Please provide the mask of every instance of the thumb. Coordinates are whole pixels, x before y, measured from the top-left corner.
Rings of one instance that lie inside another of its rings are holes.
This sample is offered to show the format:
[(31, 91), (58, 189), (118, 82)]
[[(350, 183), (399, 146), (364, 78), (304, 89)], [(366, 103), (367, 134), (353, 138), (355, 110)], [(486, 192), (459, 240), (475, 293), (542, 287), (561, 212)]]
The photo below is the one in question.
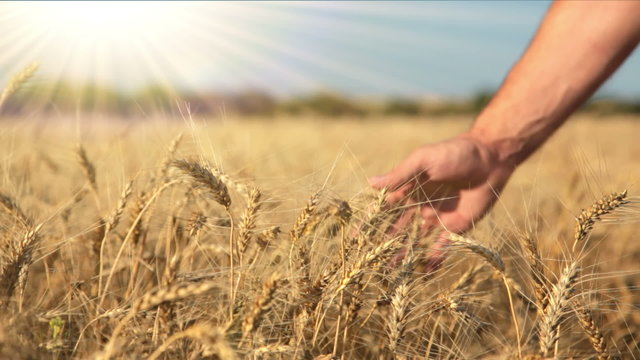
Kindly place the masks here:
[(369, 185), (377, 189), (388, 188), (389, 191), (395, 191), (403, 185), (415, 179), (415, 177), (423, 171), (420, 167), (418, 162), (415, 156), (410, 156), (403, 161), (391, 171), (385, 175), (372, 177), (373, 178), (368, 179)]

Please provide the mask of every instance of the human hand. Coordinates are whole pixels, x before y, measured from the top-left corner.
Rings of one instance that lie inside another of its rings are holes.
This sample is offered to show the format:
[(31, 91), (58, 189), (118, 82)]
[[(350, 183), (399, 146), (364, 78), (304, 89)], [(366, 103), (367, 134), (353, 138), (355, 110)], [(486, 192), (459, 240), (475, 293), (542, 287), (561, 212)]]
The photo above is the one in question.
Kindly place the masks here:
[[(404, 211), (394, 226), (396, 231), (403, 229), (411, 220), (417, 211), (424, 221), (421, 230), (423, 234), (435, 228), (440, 228), (444, 230), (434, 245), (424, 265), (427, 271), (432, 271), (438, 268), (444, 259), (444, 249), (448, 243), (448, 232), (461, 233), (470, 229), (477, 220), (481, 219), (493, 205), (512, 172), (514, 167), (501, 161), (494, 147), (468, 132), (445, 141), (420, 147), (411, 154), (386, 175), (369, 179), (370, 185), (377, 189), (388, 188), (387, 200), (388, 206), (403, 207)], [(404, 255), (406, 248), (400, 256)]]

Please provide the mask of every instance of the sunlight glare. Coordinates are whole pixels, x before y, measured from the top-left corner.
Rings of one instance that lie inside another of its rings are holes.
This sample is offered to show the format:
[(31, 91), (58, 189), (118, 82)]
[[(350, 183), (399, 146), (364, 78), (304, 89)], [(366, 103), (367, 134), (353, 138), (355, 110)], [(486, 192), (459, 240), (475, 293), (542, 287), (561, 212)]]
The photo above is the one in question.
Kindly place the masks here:
[(100, 2), (46, 2), (30, 8), (30, 14), (33, 20), (56, 32), (76, 38), (80, 37), (91, 39), (97, 36), (103, 38), (127, 34), (134, 35), (152, 27), (160, 25), (171, 17), (172, 3), (156, 3), (132, 1), (128, 2), (114, 2), (110, 1)]

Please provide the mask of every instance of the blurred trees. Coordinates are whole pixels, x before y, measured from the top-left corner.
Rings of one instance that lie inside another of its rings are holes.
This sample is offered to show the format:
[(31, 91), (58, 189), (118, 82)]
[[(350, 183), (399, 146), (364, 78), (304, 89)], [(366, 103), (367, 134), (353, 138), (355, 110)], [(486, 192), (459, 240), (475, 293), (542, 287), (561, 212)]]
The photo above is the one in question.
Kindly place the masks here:
[[(188, 103), (191, 113), (204, 115), (235, 114), (249, 116), (271, 117), (280, 115), (291, 116), (313, 115), (331, 118), (348, 117), (387, 116), (411, 116), (476, 115), (489, 102), (493, 95), (493, 91), (487, 90), (479, 91), (470, 97), (433, 100), (424, 100), (407, 97), (393, 97), (374, 100), (357, 99), (326, 91), (285, 98), (277, 98), (264, 91), (254, 89), (232, 92), (221, 92), (211, 91), (191, 92), (183, 91), (159, 84), (152, 84), (136, 91), (128, 92), (118, 91), (111, 88), (92, 84), (79, 85), (61, 81), (53, 83), (39, 82), (35, 79), (27, 84), (9, 99), (2, 110), (3, 115), (13, 115), (47, 113), (97, 113), (118, 116), (142, 115), (147, 116), (154, 114), (177, 115), (179, 107)], [(611, 97), (591, 100), (580, 111), (601, 115), (624, 114), (640, 114), (640, 98), (624, 99)]]

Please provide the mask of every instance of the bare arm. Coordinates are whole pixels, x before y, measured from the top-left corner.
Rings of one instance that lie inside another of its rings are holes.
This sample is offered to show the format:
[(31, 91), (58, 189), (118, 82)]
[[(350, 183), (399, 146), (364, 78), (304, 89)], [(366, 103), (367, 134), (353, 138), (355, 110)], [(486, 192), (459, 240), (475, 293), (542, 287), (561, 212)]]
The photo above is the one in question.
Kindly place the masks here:
[(593, 1), (589, 2), (569, 1), (557, 1), (551, 6), (529, 48), (508, 75), (495, 97), (478, 118), (470, 133), (496, 149), (500, 158), (516, 165), (523, 161), (533, 152), (612, 74), (634, 49), (640, 40), (640, 1)]
[[(423, 230), (439, 226), (450, 232), (465, 232), (490, 209), (515, 168), (531, 154), (611, 75), (633, 50), (640, 40), (640, 1), (557, 1), (551, 6), (530, 46), (510, 72), (494, 98), (479, 116), (470, 130), (452, 139), (418, 148), (389, 173), (369, 180), (373, 188), (389, 188), (388, 202), (403, 203), (407, 211), (395, 226), (402, 229), (417, 211), (424, 220)], [(444, 235), (435, 247), (428, 266), (437, 267), (444, 255), (439, 249), (447, 243)]]

